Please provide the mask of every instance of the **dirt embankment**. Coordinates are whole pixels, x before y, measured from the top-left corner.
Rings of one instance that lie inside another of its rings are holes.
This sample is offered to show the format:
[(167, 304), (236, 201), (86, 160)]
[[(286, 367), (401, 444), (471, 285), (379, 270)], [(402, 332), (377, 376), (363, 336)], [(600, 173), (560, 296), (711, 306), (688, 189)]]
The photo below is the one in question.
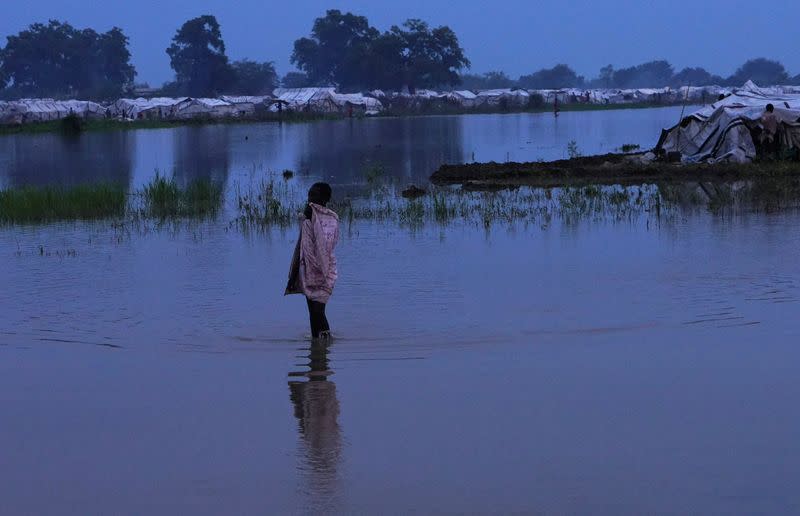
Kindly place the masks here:
[(437, 185), (459, 184), (472, 189), (490, 189), (509, 186), (560, 187), (590, 185), (621, 185), (625, 186), (658, 183), (678, 183), (697, 181), (706, 182), (727, 182), (765, 178), (792, 177), (800, 178), (800, 162), (763, 162), (744, 164), (725, 163), (715, 164), (692, 164), (670, 163), (646, 160), (643, 154), (606, 154), (606, 155), (583, 157), (549, 162), (507, 163), (475, 163), (459, 165), (442, 165), (431, 177), (431, 182)]

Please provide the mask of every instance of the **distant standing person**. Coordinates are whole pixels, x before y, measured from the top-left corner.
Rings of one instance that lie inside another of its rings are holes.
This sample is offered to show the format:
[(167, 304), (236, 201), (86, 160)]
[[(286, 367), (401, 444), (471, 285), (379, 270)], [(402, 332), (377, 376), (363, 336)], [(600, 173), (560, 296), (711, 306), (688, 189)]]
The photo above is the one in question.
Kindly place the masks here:
[(770, 103), (766, 107), (760, 121), (763, 130), (762, 135), (762, 143), (766, 151), (773, 152), (777, 152), (777, 143), (778, 120), (774, 112), (774, 106)]
[(302, 294), (306, 297), (309, 314), (312, 339), (330, 339), (330, 327), (325, 314), (326, 305), (331, 295), (338, 276), (337, 263), (334, 251), (339, 236), (338, 215), (326, 207), (332, 196), (332, 190), (329, 184), (320, 182), (311, 186), (308, 193), (308, 202), (302, 217), (300, 234), (293, 256), (285, 295), (294, 294)]
[(558, 96), (559, 95), (555, 94), (554, 99), (554, 116), (557, 117), (559, 116), (560, 109), (559, 108), (558, 100)]

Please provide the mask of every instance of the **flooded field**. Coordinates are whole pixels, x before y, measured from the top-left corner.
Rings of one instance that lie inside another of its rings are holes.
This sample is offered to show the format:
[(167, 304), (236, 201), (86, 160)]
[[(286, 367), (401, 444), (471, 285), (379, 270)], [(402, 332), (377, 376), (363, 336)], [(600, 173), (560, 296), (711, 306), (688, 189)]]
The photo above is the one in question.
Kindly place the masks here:
[(573, 140), (581, 153), (590, 154), (611, 152), (625, 144), (637, 144), (646, 149), (654, 146), (662, 129), (677, 124), (682, 110), (679, 106), (654, 109), (563, 113), (556, 119), (550, 114), (473, 115), (328, 121), (313, 123), (198, 126), (165, 129), (88, 133), (76, 138), (65, 138), (59, 134), (15, 135), (0, 137), (0, 187), (111, 181), (138, 188), (154, 176), (157, 170), (185, 182), (202, 176), (235, 182), (256, 172), (292, 170), (303, 178), (321, 178), (340, 185), (363, 183), (365, 173), (377, 165), (385, 170), (387, 176), (406, 182), (426, 182), (431, 173), (444, 163), (458, 163), (474, 161), (530, 161), (566, 158), (568, 146)]
[[(0, 514), (282, 514), (419, 513), (669, 514), (794, 513), (800, 511), (800, 461), (797, 363), (800, 328), (795, 321), (800, 295), (799, 212), (718, 214), (698, 210), (668, 217), (642, 210), (625, 217), (541, 218), (514, 221), (405, 224), (378, 220), (344, 221), (339, 249), (340, 279), (328, 310), (336, 338), (330, 348), (310, 346), (304, 299), (282, 296), (297, 230), (292, 227), (243, 231), (229, 225), (230, 211), (211, 221), (119, 228), (105, 221), (0, 227), (0, 412)], [(479, 160), (498, 159), (530, 134), (539, 149), (520, 150), (512, 159), (548, 159), (563, 151), (562, 139), (576, 140), (587, 153), (609, 146), (655, 140), (652, 130), (680, 112), (655, 111), (564, 113), (558, 122), (522, 117), (476, 117), (334, 122), (356, 133), (302, 126), (227, 126), (93, 135), (79, 146), (91, 179), (116, 170), (131, 188), (145, 183), (155, 167), (222, 175), (230, 193), (233, 178), (259, 170), (297, 169), (296, 188), (318, 177), (330, 178), (343, 190), (364, 182), (359, 163), (382, 156), (388, 177), (425, 178), (441, 159), (463, 160), (473, 146)], [(0, 139), (0, 177), (9, 184), (71, 182), (73, 173), (43, 153), (9, 158), (8, 146), (19, 147), (24, 139)], [(459, 126), (457, 152), (417, 134), (381, 143), (361, 123), (405, 127), (423, 123)], [(637, 132), (613, 136), (619, 117), (639, 117)], [(226, 145), (201, 145), (197, 133), (217, 134)], [(127, 168), (109, 166), (128, 148)], [(185, 154), (174, 142), (187, 137)], [(139, 146), (150, 138), (161, 146)]]

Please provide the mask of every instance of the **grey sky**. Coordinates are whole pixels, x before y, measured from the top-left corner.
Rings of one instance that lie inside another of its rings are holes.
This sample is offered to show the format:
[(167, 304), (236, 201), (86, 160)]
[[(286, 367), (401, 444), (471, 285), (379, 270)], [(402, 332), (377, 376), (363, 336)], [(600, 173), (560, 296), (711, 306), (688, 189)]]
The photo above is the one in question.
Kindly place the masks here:
[(435, 25), (448, 24), (455, 30), (473, 63), (473, 71), (505, 70), (513, 77), (562, 62), (572, 65), (578, 73), (594, 78), (600, 67), (610, 63), (617, 67), (628, 66), (656, 58), (666, 58), (678, 69), (687, 66), (703, 66), (713, 73), (728, 75), (747, 58), (764, 56), (782, 61), (792, 75), (800, 73), (800, 54), (794, 49), (793, 36), (800, 18), (800, 1), (780, 0), (761, 5), (737, 0), (598, 0), (500, 0), (491, 2), (472, 0), (407, 0), (387, 2), (376, 0), (293, 0), (280, 2), (265, 0), (42, 0), (6, 1), (0, 19), (0, 43), (33, 22), (54, 18), (67, 21), (76, 26), (106, 30), (117, 24), (129, 35), (133, 60), (139, 74), (136, 80), (159, 84), (173, 76), (165, 50), (178, 27), (189, 18), (208, 13), (218, 17), (231, 59), (273, 60), (281, 74), (292, 69), (289, 61), (293, 40), (309, 33), (313, 20), (332, 7), (367, 16), (380, 31), (413, 16)]

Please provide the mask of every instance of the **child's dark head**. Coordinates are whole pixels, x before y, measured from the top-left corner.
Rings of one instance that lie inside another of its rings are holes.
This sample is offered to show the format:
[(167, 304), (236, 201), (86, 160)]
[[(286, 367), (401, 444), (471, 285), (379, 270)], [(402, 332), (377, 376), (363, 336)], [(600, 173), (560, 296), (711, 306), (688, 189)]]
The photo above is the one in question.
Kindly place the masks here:
[(774, 112), (774, 108), (773, 104), (770, 103), (766, 105), (766, 111), (771, 113)]
[(322, 182), (318, 182), (311, 186), (308, 192), (308, 202), (314, 203), (325, 207), (330, 200), (332, 195), (332, 188), (328, 183)]

